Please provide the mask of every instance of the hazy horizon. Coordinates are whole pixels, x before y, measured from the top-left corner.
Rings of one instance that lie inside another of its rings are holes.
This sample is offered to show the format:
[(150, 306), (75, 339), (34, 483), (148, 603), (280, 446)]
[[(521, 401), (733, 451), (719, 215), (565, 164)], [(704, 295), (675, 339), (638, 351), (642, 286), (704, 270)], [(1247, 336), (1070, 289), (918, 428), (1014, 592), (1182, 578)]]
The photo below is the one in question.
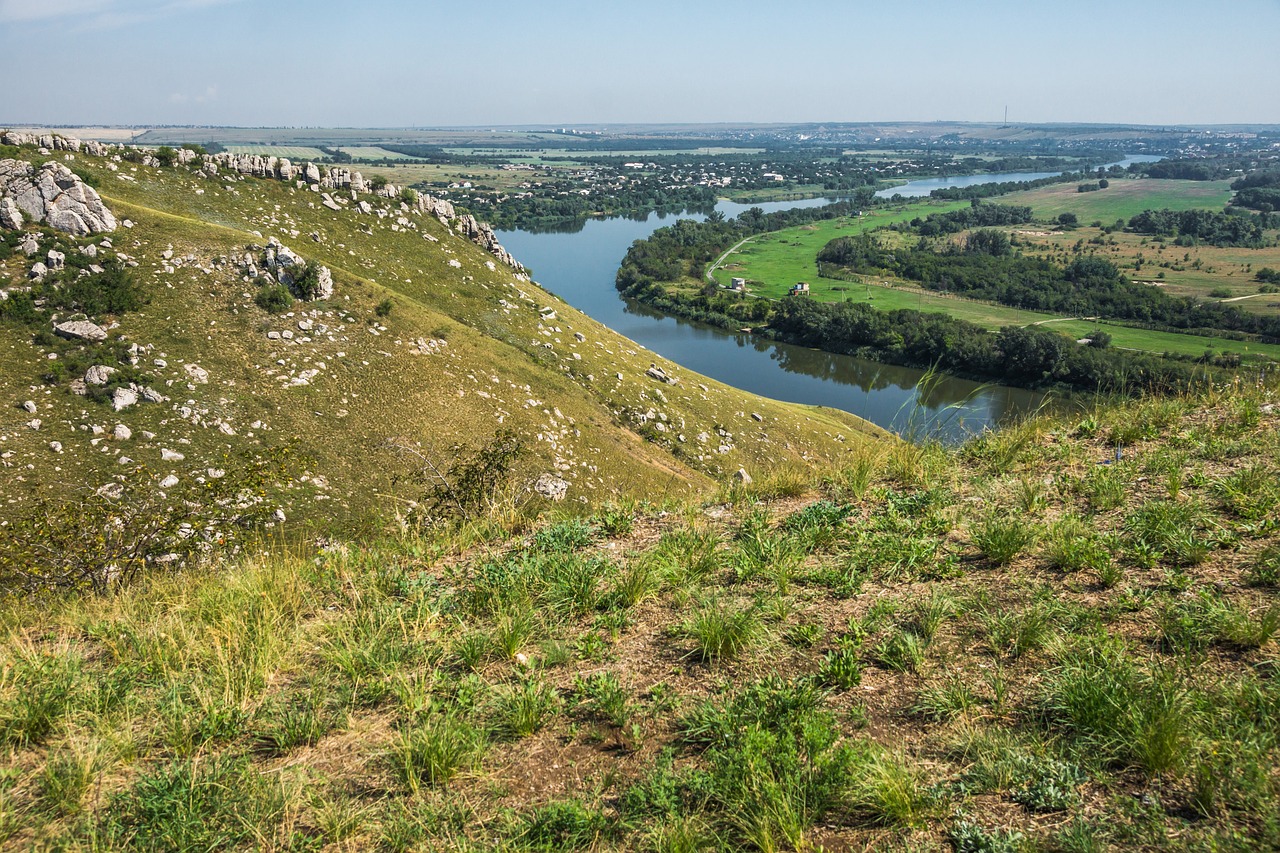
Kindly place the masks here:
[(1280, 55), (1270, 42), (1280, 29), (1280, 0), (1243, 0), (1230, 6), (1230, 35), (1206, 34), (1203, 5), (1187, 1), (1106, 3), (1090, 0), (1051, 9), (1003, 0), (974, 6), (930, 0), (878, 5), (810, 0), (788, 4), (660, 1), (609, 6), (554, 0), (536, 6), (501, 0), (485, 5), (363, 3), (234, 0), (0, 0), (0, 48), (15, 68), (40, 69), (6, 90), (0, 121), (44, 125), (203, 125), (241, 127), (482, 127), (933, 122), (1001, 123), (1006, 105), (1013, 124), (1252, 125), (1280, 123), (1280, 101), (1272, 85), (1280, 76)]

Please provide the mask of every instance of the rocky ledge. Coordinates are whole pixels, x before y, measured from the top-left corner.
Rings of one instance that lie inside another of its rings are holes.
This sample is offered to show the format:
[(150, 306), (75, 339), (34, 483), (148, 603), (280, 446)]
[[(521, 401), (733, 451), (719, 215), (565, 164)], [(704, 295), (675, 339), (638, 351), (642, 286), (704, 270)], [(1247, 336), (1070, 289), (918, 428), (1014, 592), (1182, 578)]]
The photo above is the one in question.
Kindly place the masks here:
[(50, 162), (38, 168), (23, 160), (0, 159), (0, 215), (6, 228), (21, 228), (23, 214), (36, 222), (45, 223), (56, 229), (78, 236), (114, 231), (117, 227), (116, 219), (93, 188), (84, 183), (76, 174), (60, 163)]

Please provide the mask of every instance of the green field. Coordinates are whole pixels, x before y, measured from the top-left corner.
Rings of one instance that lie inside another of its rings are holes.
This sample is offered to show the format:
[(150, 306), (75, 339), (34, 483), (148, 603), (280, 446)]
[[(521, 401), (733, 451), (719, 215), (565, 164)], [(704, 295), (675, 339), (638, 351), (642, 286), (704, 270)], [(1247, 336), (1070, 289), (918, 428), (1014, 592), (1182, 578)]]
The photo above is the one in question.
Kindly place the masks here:
[(1221, 210), (1230, 198), (1229, 181), (1192, 181), (1153, 179), (1114, 179), (1106, 189), (1085, 193), (1077, 192), (1077, 183), (1057, 184), (1002, 196), (999, 203), (1014, 205), (1030, 205), (1037, 219), (1052, 219), (1065, 212), (1075, 213), (1082, 223), (1097, 221), (1111, 223), (1118, 219), (1128, 219), (1148, 209), (1190, 210), (1203, 208)]
[[(758, 235), (728, 253), (711, 275), (721, 286), (728, 287), (733, 277), (746, 277), (750, 293), (767, 298), (787, 298), (788, 289), (798, 281), (808, 281), (812, 289), (809, 298), (825, 301), (867, 302), (882, 310), (909, 309), (944, 313), (994, 330), (1003, 326), (1052, 323), (1054, 328), (1078, 338), (1103, 325), (1112, 336), (1114, 346), (1138, 350), (1198, 356), (1207, 349), (1280, 359), (1280, 346), (1132, 328), (1120, 325), (1064, 319), (1051, 314), (1023, 310), (929, 291), (901, 281), (846, 281), (818, 276), (816, 255), (825, 244), (838, 236), (861, 233), (877, 227), (962, 207), (969, 202), (921, 202), (894, 209), (873, 211), (861, 217), (826, 221)], [(1263, 297), (1254, 302), (1276, 301)]]
[(281, 157), (293, 160), (308, 160), (323, 159), (326, 155), (317, 148), (304, 146), (241, 144), (225, 146), (226, 150), (231, 153)]

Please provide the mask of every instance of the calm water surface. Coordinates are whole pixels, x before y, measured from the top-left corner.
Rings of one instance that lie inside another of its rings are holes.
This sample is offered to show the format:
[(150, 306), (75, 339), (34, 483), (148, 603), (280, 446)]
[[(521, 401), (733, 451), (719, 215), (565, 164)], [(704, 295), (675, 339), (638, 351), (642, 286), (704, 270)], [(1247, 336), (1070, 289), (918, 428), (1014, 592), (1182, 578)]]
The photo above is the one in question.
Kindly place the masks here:
[[(539, 284), (598, 321), (664, 357), (727, 384), (770, 398), (842, 409), (898, 433), (915, 437), (932, 436), (951, 442), (1036, 409), (1044, 402), (1044, 394), (943, 376), (922, 384), (923, 372), (761, 339), (671, 317), (620, 297), (614, 286), (614, 276), (630, 244), (681, 218), (704, 219), (700, 213), (651, 214), (644, 218), (588, 220), (581, 229), (570, 233), (499, 232), (500, 242), (531, 270)], [(939, 187), (964, 186), (997, 181), (1033, 180), (1057, 173), (1016, 173), (917, 180), (881, 193), (920, 197)], [(753, 206), (770, 211), (826, 205), (828, 198), (749, 205), (722, 201), (715, 208), (729, 218)], [(1119, 165), (1160, 159), (1141, 155), (1120, 161)]]

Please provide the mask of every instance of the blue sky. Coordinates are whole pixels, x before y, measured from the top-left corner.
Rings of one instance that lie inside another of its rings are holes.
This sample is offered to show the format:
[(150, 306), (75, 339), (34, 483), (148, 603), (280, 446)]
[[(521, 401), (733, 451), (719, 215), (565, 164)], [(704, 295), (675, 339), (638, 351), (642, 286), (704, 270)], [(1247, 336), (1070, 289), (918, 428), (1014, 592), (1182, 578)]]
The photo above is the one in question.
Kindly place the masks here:
[(769, 122), (933, 120), (999, 121), (1007, 104), (1012, 122), (1115, 122), (1153, 124), (1280, 123), (1280, 0), (1056, 2), (960, 2), (956, 0), (791, 0), (787, 2), (681, 0), (427, 2), (254, 0), (0, 0), (0, 51), (11, 74), (0, 95), (0, 124), (203, 124), (261, 126), (414, 126), (687, 122)]

